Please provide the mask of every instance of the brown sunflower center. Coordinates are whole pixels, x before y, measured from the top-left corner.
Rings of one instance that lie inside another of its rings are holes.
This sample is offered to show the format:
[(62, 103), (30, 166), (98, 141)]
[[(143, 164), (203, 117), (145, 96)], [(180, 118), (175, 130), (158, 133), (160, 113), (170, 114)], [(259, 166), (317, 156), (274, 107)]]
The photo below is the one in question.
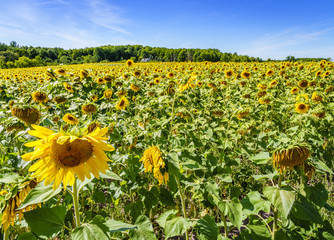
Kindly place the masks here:
[(301, 110), (303, 110), (307, 107), (306, 106), (305, 104), (301, 104), (297, 107)]
[(63, 144), (62, 145), (57, 143), (56, 140), (52, 143), (51, 148), (51, 158), (58, 164), (62, 167), (75, 167), (87, 161), (92, 157), (93, 153), (93, 147), (89, 141), (82, 139), (77, 139), (72, 142), (68, 141)]

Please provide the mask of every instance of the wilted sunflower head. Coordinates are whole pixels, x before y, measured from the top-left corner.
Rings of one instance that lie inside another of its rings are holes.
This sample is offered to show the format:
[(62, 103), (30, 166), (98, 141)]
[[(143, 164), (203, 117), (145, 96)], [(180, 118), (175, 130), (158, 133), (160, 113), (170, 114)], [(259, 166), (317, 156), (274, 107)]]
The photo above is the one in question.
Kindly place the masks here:
[(38, 103), (48, 102), (46, 101), (48, 101), (47, 94), (43, 92), (34, 92), (32, 95), (33, 100)]
[(30, 107), (22, 108), (14, 107), (16, 108), (12, 108), (11, 112), (13, 116), (17, 117), (18, 118), (23, 121), (26, 125), (34, 124), (34, 123), (38, 122), (39, 118), (40, 115), (38, 110), (34, 108)]
[(291, 147), (284, 150), (276, 151), (273, 155), (273, 163), (274, 167), (282, 173), (287, 167), (293, 168), (293, 167), (303, 163), (307, 160), (310, 155), (310, 153), (307, 147), (303, 146), (293, 146), (295, 147)]
[(52, 99), (58, 104), (61, 104), (66, 102), (66, 97), (62, 96), (57, 96)]
[(90, 103), (88, 104), (86, 104), (82, 106), (82, 112), (85, 114), (91, 114), (97, 111), (97, 108), (94, 104)]

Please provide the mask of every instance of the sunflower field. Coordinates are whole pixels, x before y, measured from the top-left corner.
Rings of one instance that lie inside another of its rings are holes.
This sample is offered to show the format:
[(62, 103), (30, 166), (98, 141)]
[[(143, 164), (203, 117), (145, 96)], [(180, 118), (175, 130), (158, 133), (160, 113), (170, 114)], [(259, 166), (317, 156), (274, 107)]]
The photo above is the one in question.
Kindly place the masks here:
[(104, 240), (111, 239), (197, 239), (201, 240), (254, 239), (298, 240), (307, 239), (334, 239), (333, 161), (334, 157), (334, 63), (325, 61), (305, 63), (299, 62), (228, 63), (197, 62), (169, 63), (165, 62), (137, 63), (130, 60), (125, 63), (88, 64), (0, 70), (0, 235), (5, 239), (31, 240), (42, 239)]

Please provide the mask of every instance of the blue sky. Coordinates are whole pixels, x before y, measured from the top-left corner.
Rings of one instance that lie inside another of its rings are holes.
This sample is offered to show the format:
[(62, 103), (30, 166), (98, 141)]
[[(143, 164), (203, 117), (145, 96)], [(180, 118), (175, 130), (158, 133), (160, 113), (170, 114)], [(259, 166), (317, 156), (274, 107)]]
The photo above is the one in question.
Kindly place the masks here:
[(1, 0), (0, 5), (0, 42), (9, 44), (12, 40), (23, 46), (60, 47), (67, 49), (91, 47), (106, 45), (115, 45), (138, 44), (146, 46), (176, 48), (216, 48), (224, 52), (235, 52), (261, 58), (284, 59), (289, 55), (297, 57), (330, 57), (334, 60), (334, 0), (328, 0), (282, 0), (278, 1), (272, 0), (186, 0), (144, 1), (124, 0), (58, 0)]

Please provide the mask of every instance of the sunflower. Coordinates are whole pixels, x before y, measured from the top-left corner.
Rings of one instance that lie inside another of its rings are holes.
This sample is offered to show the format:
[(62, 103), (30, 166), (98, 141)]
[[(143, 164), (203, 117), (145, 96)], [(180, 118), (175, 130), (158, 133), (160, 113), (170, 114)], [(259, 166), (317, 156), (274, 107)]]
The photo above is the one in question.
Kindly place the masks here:
[(86, 104), (82, 106), (82, 112), (85, 114), (91, 114), (97, 111), (97, 108), (94, 104), (90, 103), (91, 104)]
[(62, 68), (58, 69), (57, 68), (54, 72), (58, 74), (58, 75), (65, 76), (66, 75), (66, 71)]
[(244, 71), (241, 73), (241, 77), (247, 79), (251, 77), (251, 73), (246, 71)]
[(135, 92), (138, 92), (140, 89), (140, 87), (136, 85), (132, 84), (131, 83), (130, 88), (131, 90)]
[(156, 84), (156, 85), (160, 84), (161, 81), (160, 78), (155, 78), (154, 80), (154, 84)]
[(108, 89), (104, 91), (103, 95), (106, 99), (110, 99), (111, 98), (113, 94), (113, 90), (112, 89)]
[(89, 74), (87, 70), (82, 69), (81, 71), (80, 69), (80, 76), (81, 78), (85, 78), (89, 77)]
[(33, 100), (38, 103), (48, 102), (46, 101), (48, 101), (47, 94), (43, 92), (34, 92), (32, 95)]
[(104, 76), (103, 79), (105, 82), (109, 83), (113, 81), (113, 77), (111, 76)]
[(116, 105), (115, 108), (118, 110), (125, 110), (125, 108), (129, 105), (129, 101), (127, 100), (125, 96), (124, 95)]
[(270, 82), (269, 87), (270, 88), (275, 87), (278, 83), (278, 81), (276, 80), (274, 80)]
[(333, 91), (334, 90), (334, 86), (331, 85), (329, 86), (325, 89), (325, 93), (327, 94)]
[(274, 73), (275, 72), (271, 69), (270, 69), (266, 71), (266, 75), (267, 77), (271, 77)]
[(73, 125), (75, 125), (79, 122), (77, 118), (73, 115), (68, 113), (69, 114), (65, 114), (63, 118), (62, 117), (63, 121), (64, 121), (68, 124)]
[(87, 128), (88, 133), (91, 133), (96, 130), (96, 129), (101, 127), (99, 123), (97, 122), (92, 122), (94, 123), (90, 123)]
[(316, 72), (316, 76), (318, 77), (321, 76), (322, 72), (322, 70), (321, 72), (320, 70)]
[(38, 122), (40, 114), (39, 113), (36, 109), (31, 107), (25, 108), (18, 108), (16, 107), (11, 110), (12, 115), (18, 118), (22, 121), (27, 125), (33, 124), (37, 122)]
[(310, 107), (309, 105), (302, 102), (299, 102), (295, 104), (295, 110), (296, 112), (301, 114), (306, 113), (308, 112)]
[(123, 96), (127, 96), (127, 91), (123, 90), (121, 90), (117, 92), (117, 96), (120, 98), (125, 97)]
[(313, 92), (312, 97), (311, 98), (314, 103), (319, 103), (323, 101), (323, 97), (318, 94), (317, 92)]
[(63, 96), (57, 96), (53, 98), (53, 102), (54, 100), (57, 104), (61, 104), (66, 102), (66, 98)]
[[(31, 190), (32, 189), (36, 187), (37, 183), (35, 180), (32, 180), (27, 182), (20, 186), (19, 187), (18, 193), (13, 197), (8, 200), (4, 210), (2, 214), (1, 224), (3, 229), (5, 233), (9, 227), (9, 226), (13, 226), (15, 221), (17, 220), (21, 221), (23, 217), (23, 213), (26, 212), (33, 210), (37, 208), (37, 205), (35, 204), (26, 207), (26, 208), (19, 210), (17, 210), (28, 194)], [(38, 204), (39, 207), (41, 207), (41, 204)]]
[(229, 69), (231, 70), (226, 70), (225, 73), (225, 77), (228, 78), (232, 77), (234, 73), (233, 74), (233, 70)]
[(287, 167), (293, 168), (293, 167), (303, 163), (307, 160), (310, 155), (310, 153), (308, 149), (304, 146), (297, 146), (280, 151), (276, 151), (273, 155), (273, 163), (274, 167), (282, 173)]
[(249, 110), (245, 109), (247, 110), (242, 110), (237, 114), (237, 118), (240, 120), (249, 114)]
[(290, 92), (292, 93), (290, 94), (297, 94), (299, 92), (299, 88), (297, 87), (293, 87)]
[(130, 59), (128, 60), (127, 60), (125, 64), (126, 64), (127, 67), (130, 67), (134, 65), (134, 62)]
[(95, 81), (99, 84), (104, 84), (106, 81), (101, 77), (100, 77)]
[(258, 83), (260, 84), (257, 84), (257, 88), (261, 89), (262, 90), (266, 90), (267, 89), (267, 85), (262, 83)]
[(259, 101), (260, 104), (266, 104), (266, 105), (270, 104), (270, 100), (271, 101), (269, 97), (260, 97), (258, 101)]
[(41, 139), (39, 140), (27, 143), (24, 146), (31, 147), (35, 147), (33, 152), (27, 153), (21, 156), (24, 161), (31, 161), (38, 159), (29, 169), (30, 172), (34, 172), (33, 175), (40, 182), (44, 180), (44, 184), (47, 185), (53, 182), (53, 189), (57, 189), (62, 182), (64, 187), (68, 185), (73, 186), (77, 176), (83, 182), (87, 176), (89, 180), (91, 177), (91, 173), (97, 178), (99, 178), (99, 172), (105, 173), (109, 166), (107, 162), (111, 160), (106, 155), (104, 151), (114, 151), (114, 147), (104, 142), (108, 138), (103, 136), (108, 132), (108, 128), (98, 129), (88, 134), (84, 133), (83, 134), (67, 133), (62, 132), (56, 133), (49, 129), (41, 126), (32, 125), (33, 129), (28, 132), (31, 135)]
[(133, 76), (136, 77), (140, 77), (141, 73), (139, 70), (137, 70), (133, 72)]
[(173, 72), (169, 72), (167, 75), (168, 78), (172, 78), (176, 76), (175, 75)]
[(303, 89), (307, 88), (308, 86), (308, 81), (306, 80), (301, 80), (300, 82), (299, 80), (298, 86)]
[(159, 185), (163, 184), (164, 182), (166, 185), (169, 179), (169, 175), (167, 171), (167, 166), (162, 157), (162, 154), (160, 150), (157, 146), (153, 146), (148, 149), (144, 151), (142, 158), (138, 161), (143, 162), (144, 166), (145, 172), (153, 172), (155, 178), (159, 181)]
[(299, 94), (296, 98), (297, 103), (299, 101), (301, 100), (299, 99), (305, 100), (303, 101), (307, 102), (309, 98), (307, 94)]
[(72, 93), (74, 92), (73, 87), (65, 82), (66, 83), (63, 83), (64, 86), (66, 90)]
[(258, 99), (259, 98), (267, 95), (267, 91), (259, 91), (257, 94)]

